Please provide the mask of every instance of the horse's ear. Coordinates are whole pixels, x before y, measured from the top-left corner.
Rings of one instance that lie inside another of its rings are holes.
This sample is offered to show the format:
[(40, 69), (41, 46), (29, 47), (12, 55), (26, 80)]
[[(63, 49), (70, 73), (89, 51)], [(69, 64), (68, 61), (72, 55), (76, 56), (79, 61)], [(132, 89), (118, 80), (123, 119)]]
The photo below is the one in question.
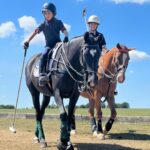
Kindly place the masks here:
[(125, 50), (129, 49), (125, 46), (119, 43), (118, 43), (116, 47), (119, 49), (127, 49)]
[(89, 33), (87, 32), (85, 32), (84, 36), (83, 34), (85, 43), (88, 43), (89, 41)]
[(117, 43), (116, 47), (119, 49), (121, 49), (120, 43)]
[(136, 48), (128, 48), (128, 51), (136, 50)]

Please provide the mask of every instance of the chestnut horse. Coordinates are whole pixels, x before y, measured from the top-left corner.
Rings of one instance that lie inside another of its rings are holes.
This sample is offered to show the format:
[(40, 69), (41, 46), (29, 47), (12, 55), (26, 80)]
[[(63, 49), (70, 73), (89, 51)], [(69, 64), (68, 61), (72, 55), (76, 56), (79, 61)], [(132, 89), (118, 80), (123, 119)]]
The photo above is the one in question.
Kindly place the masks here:
[[(134, 50), (132, 49), (127, 47), (119, 44), (117, 44), (117, 46), (100, 57), (99, 62), (99, 66), (97, 76), (98, 74), (98, 83), (95, 89), (91, 90), (90, 94), (86, 92), (82, 92), (81, 95), (82, 96), (89, 99), (89, 114), (93, 135), (96, 136), (100, 137), (104, 139), (106, 134), (109, 132), (117, 115), (115, 107), (115, 102), (114, 93), (116, 88), (117, 82), (122, 83), (125, 81), (125, 74), (128, 64), (130, 58), (129, 55), (129, 51)], [(103, 101), (107, 101), (110, 109), (111, 113), (110, 117), (103, 130), (102, 125), (102, 113), (101, 106), (102, 102), (101, 100), (103, 96), (106, 99)], [(72, 123), (72, 134), (74, 133), (75, 129), (75, 120), (73, 120)], [(96, 108), (97, 122), (94, 116), (94, 107)]]

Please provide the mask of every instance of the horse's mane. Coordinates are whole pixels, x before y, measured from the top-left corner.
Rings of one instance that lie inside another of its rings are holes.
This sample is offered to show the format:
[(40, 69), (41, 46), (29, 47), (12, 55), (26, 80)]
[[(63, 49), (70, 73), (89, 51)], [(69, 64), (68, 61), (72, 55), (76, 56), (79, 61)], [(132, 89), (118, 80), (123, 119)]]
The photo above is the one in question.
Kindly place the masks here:
[(114, 55), (114, 52), (115, 54), (118, 50), (117, 47), (115, 47), (113, 48), (103, 55), (103, 57), (106, 57)]
[(84, 40), (83, 35), (78, 36), (74, 37), (69, 41), (72, 42), (76, 42), (83, 41)]

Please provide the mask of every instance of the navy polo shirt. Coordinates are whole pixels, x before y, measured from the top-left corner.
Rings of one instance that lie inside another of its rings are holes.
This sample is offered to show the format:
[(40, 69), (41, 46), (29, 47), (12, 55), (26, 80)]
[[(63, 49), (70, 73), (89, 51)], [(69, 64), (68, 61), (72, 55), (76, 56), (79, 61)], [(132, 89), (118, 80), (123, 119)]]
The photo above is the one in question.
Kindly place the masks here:
[(102, 51), (102, 47), (106, 45), (106, 42), (104, 37), (103, 34), (97, 31), (96, 32), (95, 36), (94, 34), (89, 32), (89, 37), (92, 36), (94, 37), (98, 37), (98, 41), (96, 42), (99, 46)]
[(55, 18), (54, 18), (49, 21), (45, 20), (44, 23), (43, 23), (34, 31), (38, 33), (43, 32), (43, 33), (45, 37), (46, 47), (50, 47), (50, 48), (54, 47), (56, 43), (61, 41), (60, 36), (60, 31), (64, 32), (62, 31), (66, 30), (65, 26), (63, 25), (62, 21)]

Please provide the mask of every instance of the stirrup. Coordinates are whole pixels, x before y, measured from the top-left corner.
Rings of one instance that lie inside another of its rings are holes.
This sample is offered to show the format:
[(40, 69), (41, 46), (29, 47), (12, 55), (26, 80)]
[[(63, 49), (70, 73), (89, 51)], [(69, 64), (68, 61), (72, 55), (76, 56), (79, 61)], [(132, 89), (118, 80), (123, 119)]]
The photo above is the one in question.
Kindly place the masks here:
[(43, 86), (49, 82), (49, 78), (46, 73), (41, 73), (39, 77), (39, 85), (42, 86)]

